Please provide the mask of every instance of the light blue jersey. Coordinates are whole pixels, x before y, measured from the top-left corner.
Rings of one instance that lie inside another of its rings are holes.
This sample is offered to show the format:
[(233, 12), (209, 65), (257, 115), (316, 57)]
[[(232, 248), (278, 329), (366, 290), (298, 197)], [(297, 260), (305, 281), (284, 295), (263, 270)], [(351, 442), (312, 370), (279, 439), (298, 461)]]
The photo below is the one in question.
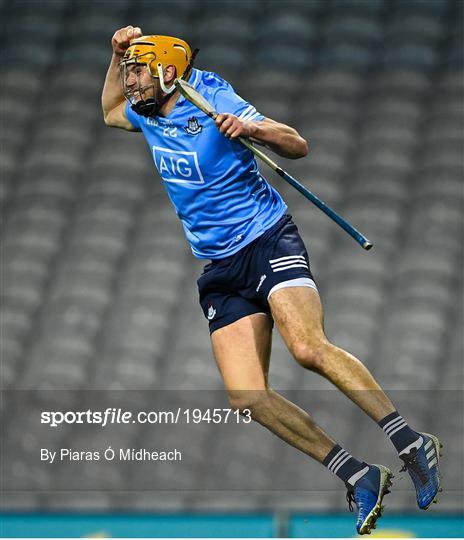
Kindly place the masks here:
[[(248, 244), (279, 220), (287, 208), (282, 198), (260, 173), (254, 155), (237, 141), (231, 141), (219, 132), (213, 120), (181, 96), (167, 117), (147, 118), (137, 114), (126, 104), (126, 114), (132, 125), (143, 132), (151, 150), (156, 166), (183, 226), (187, 238), (196, 257), (203, 259), (219, 259), (232, 255)], [(260, 120), (265, 119), (255, 108), (236, 94), (230, 84), (214, 73), (194, 69), (189, 81), (214, 107), (220, 113), (231, 113), (245, 120)]]

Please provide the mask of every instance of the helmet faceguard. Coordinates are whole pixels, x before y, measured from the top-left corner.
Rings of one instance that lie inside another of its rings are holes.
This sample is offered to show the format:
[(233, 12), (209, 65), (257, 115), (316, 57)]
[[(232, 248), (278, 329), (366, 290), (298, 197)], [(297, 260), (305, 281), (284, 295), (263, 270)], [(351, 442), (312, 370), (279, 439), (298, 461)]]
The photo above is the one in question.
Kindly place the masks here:
[[(144, 116), (156, 116), (159, 112), (160, 107), (169, 99), (169, 95), (175, 90), (175, 86), (166, 87), (164, 80), (164, 69), (170, 65), (175, 66), (177, 78), (187, 78), (190, 74), (193, 67), (193, 61), (198, 50), (192, 53), (190, 47), (185, 41), (175, 37), (154, 35), (152, 36), (143, 36), (132, 41), (119, 65), (124, 95), (135, 112)], [(153, 83), (143, 86), (140, 82), (140, 66), (146, 66)], [(132, 71), (137, 78), (136, 84), (129, 87), (126, 82)], [(165, 95), (156, 97), (156, 93), (160, 90), (153, 79), (158, 79), (160, 88)], [(153, 97), (145, 97), (147, 92), (152, 89)]]
[[(157, 115), (162, 104), (159, 99), (156, 99), (156, 87), (154, 79), (150, 74), (152, 80), (152, 84), (142, 84), (141, 79), (142, 70), (148, 69), (146, 63), (139, 63), (135, 61), (125, 62), (120, 64), (120, 74), (123, 87), (123, 93), (126, 99), (130, 104), (132, 109), (138, 114), (148, 117)], [(128, 87), (128, 81), (129, 77), (136, 78), (135, 83)], [(147, 97), (147, 93), (151, 93), (151, 97)]]

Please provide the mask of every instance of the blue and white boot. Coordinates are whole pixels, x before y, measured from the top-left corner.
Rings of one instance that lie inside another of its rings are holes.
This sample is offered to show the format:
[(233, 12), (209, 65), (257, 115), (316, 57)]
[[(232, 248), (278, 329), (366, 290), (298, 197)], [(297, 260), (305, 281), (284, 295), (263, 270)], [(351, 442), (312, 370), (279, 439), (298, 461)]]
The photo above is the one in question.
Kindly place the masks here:
[(420, 509), (426, 510), (433, 503), (437, 502), (436, 495), (441, 490), (440, 485), (440, 471), (439, 467), (440, 449), (442, 445), (436, 436), (425, 433), (419, 433), (419, 439), (400, 452), (399, 457), (403, 460), (404, 465), (400, 471), (407, 471), (412, 479), (416, 492), (417, 503)]
[(392, 484), (391, 480), (393, 476), (392, 472), (387, 468), (381, 465), (366, 465), (370, 469), (353, 486), (347, 483), (346, 484), (348, 490), (347, 495), (347, 499), (350, 511), (353, 511), (352, 502), (357, 506), (358, 514), (356, 528), (359, 535), (370, 534), (371, 530), (376, 528), (376, 522), (381, 517), (383, 509), (382, 502), (383, 498), (386, 494), (390, 493), (389, 489)]

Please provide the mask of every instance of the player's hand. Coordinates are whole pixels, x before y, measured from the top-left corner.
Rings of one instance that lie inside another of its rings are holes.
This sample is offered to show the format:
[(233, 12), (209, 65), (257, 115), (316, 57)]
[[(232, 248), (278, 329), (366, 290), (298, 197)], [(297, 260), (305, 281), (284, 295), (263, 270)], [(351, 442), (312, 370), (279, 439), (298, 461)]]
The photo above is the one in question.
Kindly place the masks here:
[(129, 46), (131, 40), (135, 39), (142, 36), (142, 32), (140, 27), (127, 26), (116, 31), (113, 36), (111, 41), (114, 54), (118, 56), (122, 57)]
[(236, 116), (232, 114), (228, 113), (218, 114), (215, 120), (216, 125), (221, 133), (227, 137), (231, 139), (235, 139), (239, 137), (248, 138), (252, 136), (252, 128), (251, 123), (242, 120)]

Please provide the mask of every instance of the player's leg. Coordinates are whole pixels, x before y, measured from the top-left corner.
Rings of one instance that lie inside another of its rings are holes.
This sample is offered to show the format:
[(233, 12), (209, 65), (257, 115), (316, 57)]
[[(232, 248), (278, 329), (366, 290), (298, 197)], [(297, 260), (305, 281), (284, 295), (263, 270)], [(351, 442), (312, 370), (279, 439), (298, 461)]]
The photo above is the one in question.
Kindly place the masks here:
[(277, 290), (269, 296), (269, 302), (276, 325), (292, 355), (303, 366), (320, 374), (329, 380), (358, 405), (372, 418), (378, 422), (396, 409), (366, 367), (354, 356), (329, 342), (324, 333), (323, 326), (323, 312), (318, 292), (314, 288), (306, 287), (290, 287)]
[(287, 442), (320, 462), (345, 482), (348, 489), (349, 500), (355, 502), (359, 510), (357, 524), (357, 531), (362, 534), (370, 532), (381, 513), (381, 506), (383, 498), (391, 484), (391, 472), (383, 466), (369, 465), (356, 459), (329, 437), (311, 418), (307, 413), (269, 388), (267, 378), (271, 345), (272, 322), (265, 314), (254, 314), (242, 318), (228, 325), (215, 330), (211, 335), (214, 354), (228, 393), (231, 406), (242, 411), (249, 408), (251, 417)]
[(431, 504), (440, 488), (440, 475), (438, 465), (440, 443), (435, 436), (414, 431), (398, 413), (394, 406), (366, 367), (354, 356), (329, 342), (324, 334), (322, 306), (317, 291), (309, 287), (291, 287), (278, 289), (270, 295), (269, 302), (274, 320), (278, 329), (292, 354), (301, 365), (320, 374), (329, 380), (379, 424), (391, 440), (403, 460), (416, 488), (417, 501), (420, 508), (425, 509)]
[(211, 336), (214, 355), (225, 384), (231, 406), (239, 410), (249, 409), (253, 419), (266, 427), (288, 443), (317, 460), (321, 463), (336, 443), (313, 421), (307, 413), (268, 387), (268, 374), (272, 335), (272, 322), (266, 314), (255, 314), (244, 317), (233, 323), (214, 331)]

